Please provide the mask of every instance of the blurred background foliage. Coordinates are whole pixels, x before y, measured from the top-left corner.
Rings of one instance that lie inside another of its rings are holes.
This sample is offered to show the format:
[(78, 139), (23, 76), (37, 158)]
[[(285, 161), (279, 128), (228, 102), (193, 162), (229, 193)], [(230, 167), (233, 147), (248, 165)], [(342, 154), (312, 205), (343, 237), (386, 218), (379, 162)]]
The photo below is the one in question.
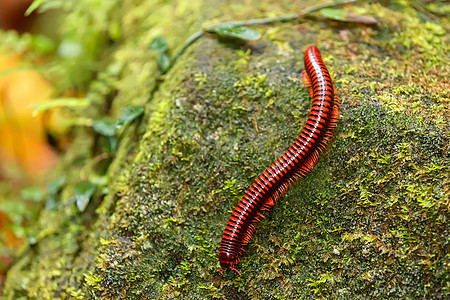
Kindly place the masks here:
[[(41, 209), (51, 207), (54, 195), (65, 180), (53, 171), (59, 159), (59, 154), (66, 149), (71, 139), (71, 127), (76, 124), (92, 126), (93, 120), (80, 116), (80, 109), (100, 99), (84, 94), (98, 67), (96, 58), (102, 45), (120, 37), (119, 26), (107, 18), (112, 12), (116, 1), (108, 0), (91, 0), (71, 1), (49, 0), (1, 0), (0, 5), (0, 294), (4, 276), (14, 257), (26, 243), (33, 243), (27, 236), (27, 229), (36, 219)], [(49, 177), (57, 179), (49, 183)], [(84, 26), (78, 26), (82, 19)], [(64, 23), (60, 22), (64, 17)]]

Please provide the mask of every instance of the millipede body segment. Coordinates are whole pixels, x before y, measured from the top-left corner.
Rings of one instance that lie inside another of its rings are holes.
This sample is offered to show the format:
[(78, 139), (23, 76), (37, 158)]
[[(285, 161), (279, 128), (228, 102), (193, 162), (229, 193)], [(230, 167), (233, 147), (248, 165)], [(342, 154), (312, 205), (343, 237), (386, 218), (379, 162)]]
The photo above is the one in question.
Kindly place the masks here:
[(228, 268), (234, 270), (240, 275), (239, 271), (235, 270), (235, 265), (240, 261), (240, 257), (244, 251), (242, 247), (249, 243), (255, 230), (253, 223), (263, 218), (262, 211), (269, 211), (292, 184), (309, 173), (317, 162), (321, 153), (325, 150), (336, 126), (339, 115), (340, 98), (336, 89), (333, 84), (329, 73), (323, 62), (317, 47), (311, 46), (305, 52), (303, 79), (305, 85), (309, 87), (309, 92), (312, 98), (312, 105), (308, 119), (302, 131), (299, 136), (286, 152), (271, 165), (259, 176), (246, 192), (233, 212), (225, 228), (219, 251), (220, 273), (222, 268)]

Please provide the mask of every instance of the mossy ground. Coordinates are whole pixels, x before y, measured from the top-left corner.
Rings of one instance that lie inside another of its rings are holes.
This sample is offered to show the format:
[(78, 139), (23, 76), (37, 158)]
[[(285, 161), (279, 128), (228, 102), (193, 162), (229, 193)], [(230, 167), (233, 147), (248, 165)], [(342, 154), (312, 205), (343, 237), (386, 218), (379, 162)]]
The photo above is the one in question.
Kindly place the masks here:
[[(5, 296), (10, 297), (50, 298), (55, 297), (195, 299), (215, 298), (228, 299), (371, 298), (446, 298), (450, 292), (449, 225), (449, 88), (444, 79), (448, 74), (448, 38), (443, 34), (449, 19), (417, 10), (407, 0), (393, 3), (362, 3), (352, 8), (354, 12), (373, 15), (381, 21), (376, 27), (328, 22), (322, 18), (257, 27), (264, 39), (252, 44), (239, 44), (204, 38), (190, 48), (159, 85), (146, 106), (146, 113), (142, 121), (125, 130), (117, 155), (109, 170), (111, 189), (95, 212), (80, 216), (69, 209), (57, 213), (63, 221), (55, 224), (50, 234), (24, 255), (11, 272)], [(310, 106), (309, 94), (301, 81), (303, 52), (311, 43), (318, 46), (342, 96), (341, 116), (333, 142), (310, 174), (286, 193), (264, 220), (257, 225), (258, 230), (239, 266), (242, 276), (226, 271), (224, 277), (218, 273), (217, 253), (224, 227), (237, 202), (256, 176), (285, 151), (302, 129)], [(144, 67), (151, 55), (139, 51), (133, 56), (131, 41), (116, 53), (115, 61), (125, 66), (112, 107), (118, 111), (132, 98), (146, 99), (145, 85), (151, 85), (156, 63)], [(227, 4), (225, 20), (245, 19), (263, 16), (269, 11), (280, 14), (299, 10), (292, 2), (260, 4), (250, 0), (245, 6)], [(138, 28), (143, 11), (131, 11), (125, 17), (130, 35), (142, 35), (140, 49), (151, 39)], [(437, 14), (449, 5), (436, 3), (427, 7)], [(181, 43), (174, 33), (167, 33), (169, 41)]]

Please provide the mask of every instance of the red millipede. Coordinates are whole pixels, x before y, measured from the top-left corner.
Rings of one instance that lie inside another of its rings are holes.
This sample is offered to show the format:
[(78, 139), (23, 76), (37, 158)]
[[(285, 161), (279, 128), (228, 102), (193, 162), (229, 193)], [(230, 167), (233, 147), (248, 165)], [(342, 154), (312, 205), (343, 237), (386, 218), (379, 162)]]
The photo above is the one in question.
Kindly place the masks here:
[(287, 151), (259, 176), (247, 191), (233, 212), (225, 228), (220, 247), (219, 254), (220, 267), (219, 271), (222, 275), (222, 268), (228, 268), (234, 270), (240, 275), (239, 271), (235, 269), (235, 265), (240, 261), (240, 257), (244, 251), (243, 247), (249, 243), (255, 230), (253, 222), (257, 222), (264, 217), (260, 211), (269, 211), (292, 184), (309, 173), (317, 162), (321, 153), (325, 150), (336, 126), (339, 116), (340, 98), (327, 69), (323, 62), (317, 47), (311, 46), (305, 52), (303, 79), (304, 84), (309, 88), (309, 92), (312, 98), (312, 105), (308, 119), (300, 135)]

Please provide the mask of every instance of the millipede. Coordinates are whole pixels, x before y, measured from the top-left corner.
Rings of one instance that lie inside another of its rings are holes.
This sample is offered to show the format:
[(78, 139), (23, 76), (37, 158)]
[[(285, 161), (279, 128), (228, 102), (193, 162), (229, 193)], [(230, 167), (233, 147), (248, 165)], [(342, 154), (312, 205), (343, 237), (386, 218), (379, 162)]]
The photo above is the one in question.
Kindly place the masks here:
[(311, 45), (305, 52), (303, 78), (304, 84), (309, 88), (312, 104), (308, 118), (304, 127), (299, 136), (285, 153), (264, 171), (254, 182), (246, 192), (233, 212), (226, 226), (223, 234), (219, 252), (219, 261), (221, 266), (219, 272), (223, 274), (221, 270), (227, 268), (236, 271), (240, 276), (240, 272), (235, 267), (244, 251), (243, 247), (249, 243), (255, 231), (255, 227), (252, 223), (257, 222), (264, 217), (261, 211), (269, 211), (283, 194), (296, 182), (310, 172), (319, 159), (319, 155), (325, 151), (338, 121), (339, 115), (340, 98), (329, 73), (320, 55), (318, 48)]

